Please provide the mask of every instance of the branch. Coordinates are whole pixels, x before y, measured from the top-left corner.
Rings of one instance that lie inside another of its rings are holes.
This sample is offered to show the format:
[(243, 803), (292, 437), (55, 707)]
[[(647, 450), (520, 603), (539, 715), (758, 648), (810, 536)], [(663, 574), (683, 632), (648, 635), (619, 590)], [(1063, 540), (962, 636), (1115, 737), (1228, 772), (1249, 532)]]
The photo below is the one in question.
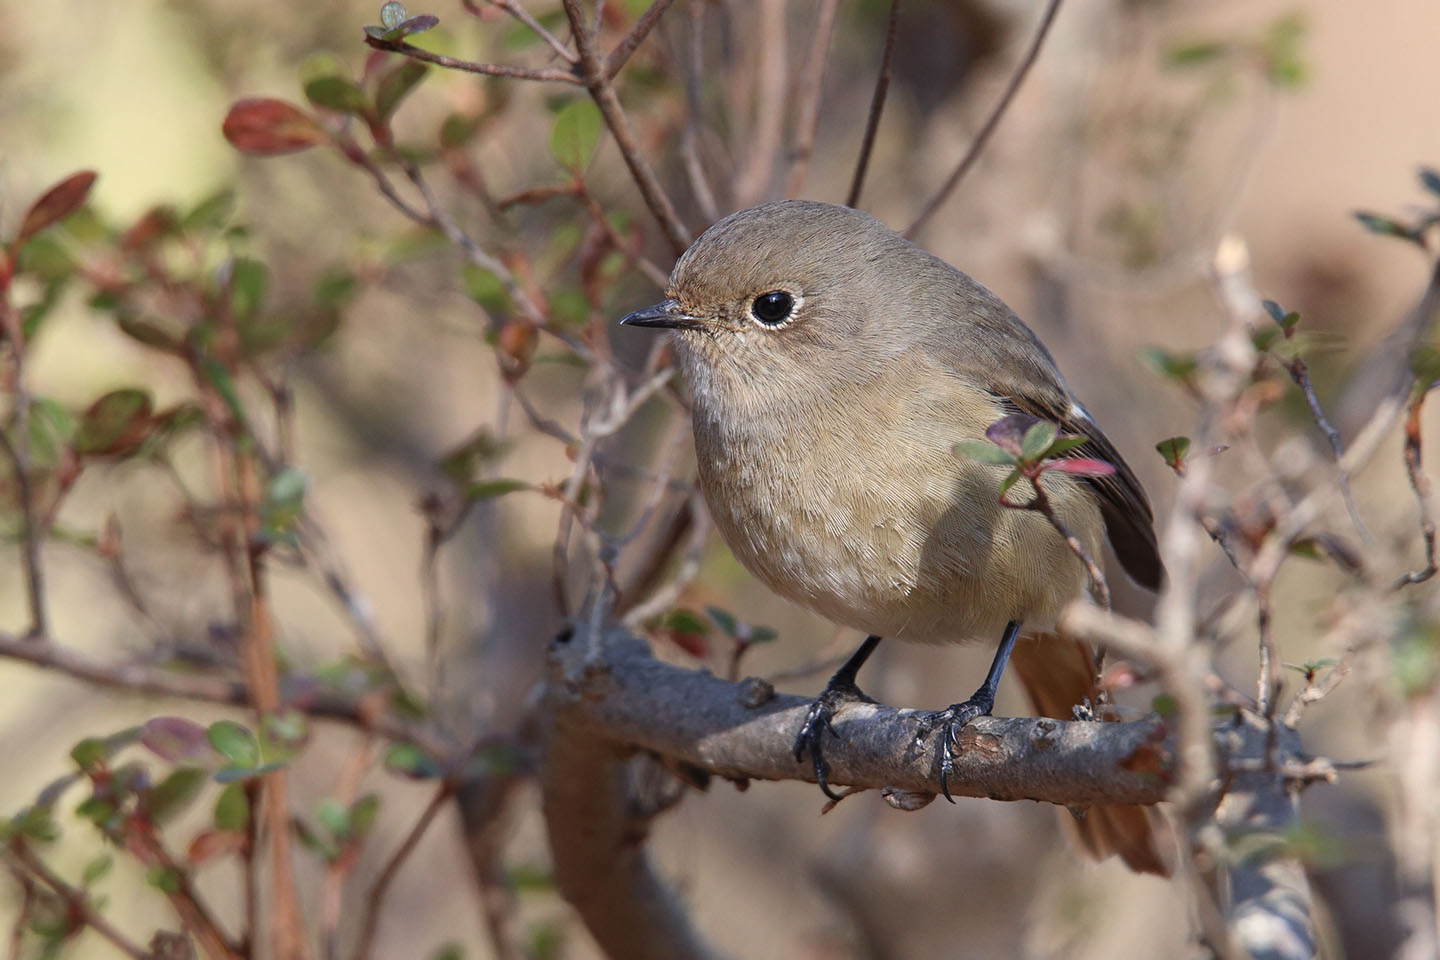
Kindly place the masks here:
[(459, 59), (427, 51), (403, 41), (387, 41), (366, 35), (365, 42), (372, 48), (405, 56), (412, 59), (463, 72), (517, 79), (558, 82), (581, 86), (582, 80), (569, 70), (550, 68), (533, 69), (500, 64), (481, 63)]
[(797, 198), (803, 188), (812, 154), (818, 123), (818, 113), (826, 64), (839, 2), (835, 0), (821, 0), (812, 38), (811, 47), (795, 92), (797, 102), (795, 141), (793, 145), (791, 164), (785, 183), (785, 195), (789, 198)]
[(99, 913), (86, 892), (67, 883), (31, 852), (28, 846), (22, 839), (10, 845), (8, 858), (17, 871), (23, 871), (22, 875), (36, 878), (66, 902), (67, 908), (79, 922), (91, 928), (121, 953), (136, 960), (151, 960), (151, 954), (124, 934)]
[(866, 126), (850, 189), (846, 201), (846, 206), (855, 207), (858, 203), (873, 147), (891, 76), (895, 41), (897, 31), (900, 0), (892, 0), (887, 25), (886, 35), (880, 71), (873, 94)]
[(604, 77), (613, 81), (630, 57), (648, 35), (674, 0), (655, 0), (652, 4), (645, 10), (629, 33), (622, 39), (605, 59), (604, 68)]
[(1428, 391), (1428, 384), (1418, 384), (1408, 408), (1404, 426), (1404, 460), (1407, 476), (1419, 508), (1419, 521), (1425, 553), (1425, 565), (1422, 569), (1404, 574), (1395, 583), (1392, 589), (1425, 582), (1437, 573), (1436, 550), (1436, 526), (1434, 522), (1431, 483), (1423, 469), (1421, 419), (1423, 404)]
[(1001, 97), (957, 166), (939, 190), (925, 205), (915, 220), (904, 232), (904, 237), (913, 239), (948, 197), (978, 158), (1037, 58), (1042, 45), (1058, 11), (1060, 0), (1048, 0), (1039, 25), (1029, 47), (1023, 56)]
[[(20, 436), (20, 447), (16, 446), (4, 430), (0, 430), (0, 443), (15, 474), (22, 521), (23, 567), (31, 619), (31, 634), (43, 635), (49, 628), (45, 600), (44, 572), (41, 557), (41, 532), (38, 526), (28, 460), (25, 449), (28, 443), (28, 428), (24, 414), (17, 418), (17, 431)], [(20, 394), (16, 399), (19, 410), (26, 411), (29, 399)]]
[(749, 147), (733, 182), (733, 194), (737, 207), (750, 207), (767, 195), (774, 178), (775, 164), (781, 141), (787, 70), (786, 12), (784, 0), (759, 0), (757, 7), (757, 37), (754, 42), (756, 62), (754, 70), (756, 76), (754, 121), (746, 138)]
[(381, 909), (386, 893), (406, 860), (410, 856), (439, 811), (452, 794), (452, 787), (447, 780), (438, 788), (416, 822), (382, 869), (367, 895), (363, 924), (355, 954), (356, 960), (368, 960), (371, 954)]
[(678, 255), (690, 245), (689, 236), (670, 200), (648, 163), (640, 153), (633, 131), (593, 45), (593, 39), (585, 22), (578, 0), (563, 0), (564, 9), (571, 25), (579, 56), (578, 68), (582, 79), (603, 117), (647, 206), (656, 219), (673, 252)]
[[(569, 63), (574, 63), (577, 59), (576, 55), (538, 21), (514, 0), (488, 0), (491, 4), (506, 12), (523, 24), (543, 40), (560, 56)], [(483, 13), (473, 0), (461, 0), (466, 11), (477, 17), (483, 17)]]

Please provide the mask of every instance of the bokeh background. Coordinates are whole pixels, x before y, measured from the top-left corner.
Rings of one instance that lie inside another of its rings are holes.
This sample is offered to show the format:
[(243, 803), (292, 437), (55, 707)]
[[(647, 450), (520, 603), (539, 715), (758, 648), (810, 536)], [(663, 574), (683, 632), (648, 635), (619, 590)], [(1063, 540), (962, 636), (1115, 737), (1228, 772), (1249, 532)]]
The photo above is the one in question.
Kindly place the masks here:
[[(1151, 445), (1191, 427), (1191, 404), (1137, 361), (1140, 347), (1201, 348), (1227, 323), (1205, 273), (1219, 237), (1232, 232), (1248, 244), (1258, 291), (1299, 312), (1317, 337), (1316, 384), (1342, 430), (1352, 430), (1358, 373), (1421, 290), (1428, 265), (1410, 249), (1363, 232), (1349, 214), (1357, 208), (1399, 212), (1420, 199), (1415, 167), (1440, 161), (1440, 7), (1428, 1), (1111, 0), (1064, 6), (1040, 61), (982, 160), (919, 239), (996, 290), (1034, 326), (1166, 513), (1172, 481)], [(358, 70), (366, 55), (359, 28), (377, 19), (376, 3), (199, 0), (4, 0), (0, 50), (0, 235), (8, 235), (32, 196), (74, 168), (100, 171), (93, 201), (106, 217), (125, 223), (156, 203), (189, 204), (232, 184), (255, 252), (276, 266), (277, 297), (332, 263), (363, 264), (371, 279), (332, 344), (294, 371), (300, 457), (314, 501), (399, 664), (423, 681), (420, 499), (442, 482), (435, 460), (505, 408), (483, 309), (464, 294), (455, 253), (410, 231), (360, 174), (322, 151), (268, 161), (242, 158), (220, 136), (220, 121), (235, 98), (257, 94), (298, 100), (301, 63), (324, 50)], [(905, 816), (864, 795), (821, 817), (819, 793), (803, 784), (716, 785), (659, 820), (653, 848), (704, 932), (738, 957), (1184, 957), (1186, 900), (1164, 882), (1081, 860), (1063, 845), (1054, 812), (1039, 805), (965, 801)], [(959, 157), (1003, 85), (1040, 12), (1032, 0), (914, 0), (903, 5), (897, 69), (862, 206), (902, 228)], [(445, 711), (455, 725), (517, 714), (561, 623), (548, 584), (556, 505), (513, 495), (478, 511), (442, 558)], [(166, 636), (204, 637), (225, 606), (225, 586), (185, 540), (175, 497), (143, 471), (121, 467), (87, 475), (61, 516), (76, 531), (120, 517), (132, 570)], [(104, 694), (30, 667), (0, 661), (0, 810), (15, 811), (66, 768), (70, 744), (168, 712), (206, 720), (225, 714), (189, 704)], [(1324, 868), (1331, 956), (1385, 956), (1384, 775), (1361, 772), (1307, 794), (1304, 814), (1337, 840)], [(457, 815), (447, 809), (397, 882), (376, 955), (425, 957), (448, 940), (488, 956)], [(110, 387), (145, 381), (162, 403), (185, 396), (186, 380), (76, 300), (65, 304), (32, 348), (30, 388), (79, 408)], [(806, 197), (842, 200), (871, 91), (888, 4), (841, 3)], [(714, 542), (683, 602), (738, 609), (782, 638), (747, 655), (747, 672), (782, 675), (858, 641), (768, 595)], [(107, 569), (84, 551), (56, 543), (46, 549), (55, 637), (101, 657), (123, 659), (154, 635), (115, 594)], [(536, 956), (592, 957), (595, 949), (543, 881), (548, 856), (533, 794), (514, 803), (505, 858), (520, 886), (521, 924)], [(501, 196), (550, 177), (548, 90), (512, 85), (513, 103), (475, 143), (476, 166)], [(884, 646), (865, 688), (888, 703), (940, 707), (972, 689), (989, 651)], [(280, 641), (292, 663), (318, 668), (348, 650), (346, 625), (311, 577), (276, 578)], [(1336, 654), (1310, 643), (1339, 576), (1316, 564), (1287, 570), (1281, 581), (1277, 637), (1285, 661)], [(1355, 481), (1360, 507), (1381, 537), (1413, 539), (1414, 519), (1396, 438)], [(350, 907), (429, 793), (374, 769), (365, 781), (386, 803), (347, 900)], [(1381, 759), (1386, 747), (1352, 718), (1363, 689), (1341, 690), (1308, 717), (1307, 742), (1342, 759)], [(497, 83), (433, 74), (400, 112), (401, 134), (431, 132), (447, 113), (499, 95)], [(294, 802), (301, 816), (326, 797), (356, 747), (355, 733), (325, 729), (295, 767)], [(715, 24), (706, 49), (716, 65), (749, 65), (761, 47), (753, 4), (723, 0), (703, 5)], [(504, 59), (506, 23), (469, 20), (451, 0), (437, 0), (436, 50)], [(107, 879), (108, 914), (139, 937), (172, 919), (133, 869)], [(528, 396), (558, 422), (574, 422), (582, 384), (573, 366), (537, 363), (526, 380)], [(542, 480), (568, 475), (564, 451), (551, 439), (517, 429), (503, 473)], [(603, 145), (589, 179), (606, 204), (635, 211), (668, 267), (612, 145)], [(18, 551), (10, 535), (0, 555), (0, 626), (20, 630), (26, 620)], [(658, 403), (619, 448), (638, 458), (683, 427), (674, 408)], [(815, 11), (798, 1), (784, 13), (793, 70), (807, 48)], [(1184, 51), (1215, 40), (1277, 53), (1186, 65)], [(533, 216), (527, 238), (539, 247), (576, 212), (557, 202)], [(650, 42), (683, 57), (688, 0), (682, 1)], [(224, 916), (238, 911), (236, 877), (216, 869), (202, 883)], [(56, 866), (76, 873), (95, 851), (81, 824), (57, 853)], [(657, 298), (638, 276), (616, 287), (616, 315)], [(708, 97), (733, 104), (736, 131), (751, 121), (745, 91), (718, 81)], [(485, 218), (471, 200), (454, 197), (454, 213), (485, 242)], [(1249, 645), (1226, 652), (1225, 668), (1246, 684), (1255, 659)], [(667, 142), (643, 143), (671, 183), (683, 183)], [(1216, 604), (1233, 588), (1216, 556), (1208, 587)], [(111, 948), (87, 934), (72, 955), (107, 957)], [(717, 143), (705, 162), (721, 178), (733, 163)], [(825, 673), (814, 669), (784, 685), (816, 691)], [(8, 928), (16, 903), (8, 887), (0, 897), (0, 928)], [(682, 215), (697, 229), (703, 220), (681, 187)], [(639, 364), (642, 347), (618, 334), (616, 348)], [(1007, 686), (997, 713), (1027, 709)], [(1122, 588), (1119, 603), (1142, 613), (1146, 599)], [(1306, 428), (1300, 405), (1275, 427)], [(318, 873), (304, 868), (301, 888), (313, 898)]]

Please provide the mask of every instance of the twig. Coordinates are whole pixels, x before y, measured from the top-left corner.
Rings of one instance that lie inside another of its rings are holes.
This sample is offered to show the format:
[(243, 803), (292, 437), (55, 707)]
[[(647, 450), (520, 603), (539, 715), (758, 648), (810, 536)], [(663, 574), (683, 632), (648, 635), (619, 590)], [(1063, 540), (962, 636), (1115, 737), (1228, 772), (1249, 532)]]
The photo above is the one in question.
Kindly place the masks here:
[(775, 164), (781, 141), (788, 55), (786, 35), (786, 0), (760, 0), (756, 5), (758, 35), (753, 44), (756, 63), (753, 69), (756, 78), (754, 122), (746, 138), (748, 149), (734, 180), (733, 191), (736, 206), (743, 208), (753, 205), (769, 193), (775, 171)]
[(1326, 672), (1324, 680), (1319, 683), (1315, 682), (1315, 670), (1308, 671), (1306, 677), (1306, 686), (1297, 694), (1284, 715), (1282, 721), (1285, 726), (1294, 729), (1299, 723), (1307, 706), (1321, 700), (1337, 687), (1350, 674), (1349, 651)]
[(648, 208), (658, 223), (673, 253), (678, 255), (689, 246), (689, 236), (670, 200), (648, 163), (640, 153), (633, 130), (594, 48), (578, 0), (563, 0), (563, 6), (571, 25), (579, 56), (578, 68), (583, 82), (600, 111)]
[(674, 0), (654, 0), (639, 18), (629, 33), (616, 45), (605, 59), (604, 66), (604, 75), (609, 80), (613, 80), (628, 61), (630, 57), (648, 35)]
[(978, 158), (1037, 58), (1042, 45), (1059, 9), (1061, 0), (1047, 0), (1047, 4), (1030, 45), (1023, 56), (1001, 97), (982, 126), (958, 165), (935, 195), (926, 203), (917, 217), (904, 232), (904, 236), (913, 239), (944, 202)]
[(1272, 626), (1271, 595), (1271, 582), (1252, 584), (1257, 604), (1258, 646), (1259, 661), (1257, 679), (1257, 708), (1267, 721), (1272, 719), (1276, 707), (1279, 681), (1273, 676), (1277, 656)]
[[(64, 900), (70, 913), (82, 923), (92, 929), (119, 951), (135, 960), (152, 960), (151, 954), (120, 931), (96, 910), (85, 891), (70, 885), (33, 854), (22, 838), (10, 844), (7, 858), (20, 870), (43, 883)], [(18, 945), (19, 936), (12, 936), (12, 945)]]
[(1422, 466), (1422, 438), (1421, 425), (1423, 404), (1428, 392), (1428, 384), (1416, 385), (1404, 423), (1404, 460), (1407, 476), (1419, 508), (1420, 518), (1419, 522), (1425, 550), (1425, 566), (1419, 570), (1406, 573), (1396, 580), (1391, 590), (1397, 590), (1408, 585), (1422, 583), (1432, 578), (1437, 573), (1436, 550), (1436, 526), (1434, 522), (1431, 481)]
[(409, 58), (453, 70), (514, 79), (557, 82), (580, 86), (583, 82), (573, 73), (567, 70), (549, 68), (533, 69), (501, 64), (481, 63), (459, 59), (421, 49), (404, 41), (387, 41), (366, 35), (365, 42), (374, 49), (400, 54)]
[(24, 935), (29, 926), (37, 898), (34, 879), (13, 863), (10, 867), (14, 879), (21, 888), (21, 902), (11, 926), (9, 950), (8, 954), (9, 960), (21, 960), (21, 954), (24, 944)]
[(900, 0), (892, 0), (889, 12), (881, 65), (874, 90), (865, 129), (850, 188), (846, 201), (847, 206), (853, 207), (858, 204), (885, 101), (892, 72), (894, 50), (898, 24)]
[(792, 147), (791, 164), (785, 180), (785, 195), (790, 198), (798, 197), (803, 188), (808, 172), (816, 135), (823, 81), (839, 0), (821, 0), (815, 23), (810, 50), (795, 91), (797, 103), (795, 140)]
[(642, 275), (660, 290), (664, 290), (668, 283), (668, 275), (649, 259), (632, 243), (627, 243), (618, 233), (582, 180), (578, 185), (577, 195), (609, 243), (624, 257), (628, 264), (638, 269)]
[[(504, 11), (526, 26), (546, 43), (563, 59), (572, 64), (576, 62), (577, 56), (515, 0), (488, 0), (492, 5)], [(473, 0), (461, 0), (466, 11), (477, 17), (483, 15)]]
[(719, 219), (719, 207), (700, 157), (701, 78), (704, 64), (704, 42), (705, 4), (697, 2), (687, 3), (688, 24), (688, 54), (685, 58), (685, 86), (687, 109), (681, 142), (681, 159), (696, 203), (708, 223)]
[(1085, 546), (1056, 513), (1042, 485), (1040, 475), (1027, 476), (1035, 496), (1029, 501), (1022, 504), (1010, 502), (1003, 493), (999, 501), (1001, 505), (1012, 509), (1037, 512), (1043, 515), (1085, 567), (1093, 586), (1099, 606), (1107, 610), (1111, 607), (1111, 597), (1106, 578), (1101, 568)]
[[(1343, 444), (1338, 430), (1330, 423), (1321, 406), (1310, 378), (1308, 365), (1303, 358), (1298, 356), (1280, 362), (1303, 393), (1314, 422), (1327, 439), (1334, 459), (1338, 463), (1344, 455)], [(1335, 479), (1352, 522), (1361, 538), (1367, 542), (1371, 539), (1354, 499), (1348, 476), (1342, 472)]]
[[(0, 441), (15, 473), (21, 511), (24, 560), (23, 565), (31, 622), (30, 633), (39, 636), (48, 633), (48, 619), (46, 610), (44, 575), (40, 552), (40, 531), (37, 524), (28, 459), (24, 452), (28, 442), (28, 428), (22, 415), (16, 423), (21, 445), (18, 449), (5, 431), (0, 430)], [(19, 397), (16, 403), (22, 411), (28, 407), (27, 398)]]
[(367, 960), (371, 956), (383, 901), (392, 883), (406, 860), (414, 850), (433, 820), (453, 792), (453, 786), (446, 780), (436, 791), (416, 822), (382, 869), (368, 892), (359, 940), (354, 954), (355, 960)]

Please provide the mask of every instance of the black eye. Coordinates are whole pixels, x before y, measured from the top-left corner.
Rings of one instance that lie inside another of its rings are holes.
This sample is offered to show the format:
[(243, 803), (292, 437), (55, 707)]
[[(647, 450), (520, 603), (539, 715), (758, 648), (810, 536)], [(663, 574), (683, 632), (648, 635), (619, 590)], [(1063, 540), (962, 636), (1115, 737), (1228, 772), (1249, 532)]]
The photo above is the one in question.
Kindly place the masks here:
[(780, 290), (763, 293), (751, 303), (751, 312), (755, 319), (768, 326), (780, 325), (789, 318), (794, 308), (794, 299), (790, 293)]

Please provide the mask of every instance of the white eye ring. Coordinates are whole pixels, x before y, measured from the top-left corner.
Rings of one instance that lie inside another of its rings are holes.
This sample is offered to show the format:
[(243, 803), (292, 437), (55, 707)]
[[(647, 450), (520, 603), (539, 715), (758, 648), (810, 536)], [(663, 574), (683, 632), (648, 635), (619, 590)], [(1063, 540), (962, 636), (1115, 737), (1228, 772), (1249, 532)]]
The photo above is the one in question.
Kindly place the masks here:
[(760, 294), (752, 299), (747, 309), (747, 316), (762, 329), (775, 330), (785, 326), (792, 322), (804, 302), (804, 298), (800, 293), (780, 287)]

